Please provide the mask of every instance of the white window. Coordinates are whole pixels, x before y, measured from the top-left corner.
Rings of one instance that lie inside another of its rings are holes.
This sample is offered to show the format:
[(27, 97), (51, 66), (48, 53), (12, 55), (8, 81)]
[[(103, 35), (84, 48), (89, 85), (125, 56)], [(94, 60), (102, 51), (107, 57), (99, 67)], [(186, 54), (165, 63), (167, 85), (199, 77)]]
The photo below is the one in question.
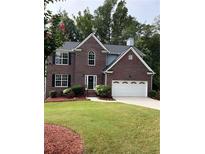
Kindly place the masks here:
[(55, 59), (55, 64), (58, 65), (67, 65), (68, 63), (68, 52), (56, 52)]
[(128, 60), (132, 60), (133, 59), (133, 55), (130, 54), (128, 57)]
[(91, 66), (95, 66), (95, 52), (91, 51), (88, 53), (88, 65)]
[(55, 77), (55, 87), (68, 87), (68, 75), (64, 74), (56, 74)]
[(85, 78), (85, 85), (86, 89), (91, 90), (92, 90), (96, 89), (97, 81), (97, 75), (86, 75)]

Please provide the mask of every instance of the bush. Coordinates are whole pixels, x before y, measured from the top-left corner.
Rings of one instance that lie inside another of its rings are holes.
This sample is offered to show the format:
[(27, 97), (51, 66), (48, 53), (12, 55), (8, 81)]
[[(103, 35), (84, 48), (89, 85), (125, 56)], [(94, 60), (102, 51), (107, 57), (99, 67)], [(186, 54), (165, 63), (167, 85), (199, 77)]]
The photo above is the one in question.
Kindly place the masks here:
[(75, 94), (73, 92), (71, 88), (68, 88), (63, 90), (63, 95), (67, 97), (67, 98), (71, 98), (74, 97)]
[(85, 88), (83, 86), (79, 85), (75, 85), (71, 87), (72, 90), (75, 95), (76, 96), (80, 96), (84, 95), (85, 91)]
[(64, 96), (65, 95), (69, 93), (71, 93), (72, 89), (70, 88), (65, 89), (63, 91)]
[(155, 90), (153, 90), (149, 92), (149, 97), (154, 98), (156, 97), (157, 93)]
[(57, 94), (58, 97), (62, 97), (63, 95), (63, 91), (58, 91)]
[(97, 96), (102, 97), (111, 97), (111, 87), (110, 86), (102, 85), (97, 85), (96, 88), (96, 92)]
[(160, 91), (157, 91), (156, 98), (158, 100), (160, 100)]
[(55, 98), (57, 96), (57, 92), (54, 90), (50, 91), (49, 90), (49, 95), (51, 98)]

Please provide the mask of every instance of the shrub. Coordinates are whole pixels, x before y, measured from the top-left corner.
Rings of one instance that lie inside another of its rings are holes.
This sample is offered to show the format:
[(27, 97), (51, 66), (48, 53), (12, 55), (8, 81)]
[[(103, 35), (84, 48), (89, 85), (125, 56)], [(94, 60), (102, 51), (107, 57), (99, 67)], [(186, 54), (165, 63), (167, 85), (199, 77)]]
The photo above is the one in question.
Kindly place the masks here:
[(59, 97), (63, 96), (63, 91), (58, 91), (57, 94), (58, 98)]
[(157, 93), (155, 90), (153, 90), (149, 92), (149, 97), (154, 98), (156, 97)]
[(49, 90), (49, 95), (51, 98), (55, 98), (57, 96), (57, 92), (54, 90), (50, 91)]
[(74, 97), (75, 94), (73, 92), (71, 88), (68, 88), (63, 90), (63, 95), (67, 97), (67, 98), (71, 98)]
[(65, 89), (63, 91), (64, 96), (65, 95), (69, 93), (71, 93), (72, 89), (70, 88)]
[(160, 91), (157, 91), (156, 98), (158, 100), (160, 100)]
[(71, 87), (72, 90), (75, 95), (76, 96), (80, 96), (84, 95), (85, 91), (85, 88), (83, 86), (79, 85), (75, 85)]
[(110, 86), (102, 85), (97, 85), (96, 88), (96, 92), (97, 96), (102, 97), (111, 97), (111, 87)]

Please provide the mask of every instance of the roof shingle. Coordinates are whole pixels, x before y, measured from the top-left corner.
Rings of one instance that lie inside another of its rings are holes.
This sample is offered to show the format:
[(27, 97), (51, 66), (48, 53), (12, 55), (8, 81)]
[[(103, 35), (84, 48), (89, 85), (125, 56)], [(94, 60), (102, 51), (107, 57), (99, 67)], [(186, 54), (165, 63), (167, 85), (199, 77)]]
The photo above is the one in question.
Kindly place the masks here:
[[(117, 45), (103, 44), (105, 47), (106, 48), (107, 48), (109, 52), (110, 50), (110, 54), (120, 54), (129, 49), (131, 47), (129, 46), (121, 45)], [(80, 42), (65, 42), (61, 48), (62, 49), (71, 50), (75, 48), (75, 46), (76, 48), (79, 43), (80, 45)], [(138, 53), (140, 56), (145, 56), (140, 50), (135, 47), (133, 47)]]

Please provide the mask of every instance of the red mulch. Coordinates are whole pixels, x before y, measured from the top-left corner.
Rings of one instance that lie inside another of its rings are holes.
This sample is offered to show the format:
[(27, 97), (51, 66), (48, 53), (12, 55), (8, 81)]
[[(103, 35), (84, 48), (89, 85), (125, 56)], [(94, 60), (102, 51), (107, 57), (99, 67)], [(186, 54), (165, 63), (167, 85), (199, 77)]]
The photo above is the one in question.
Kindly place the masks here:
[(45, 124), (44, 129), (44, 153), (47, 154), (83, 154), (83, 142), (78, 134), (74, 133), (72, 130), (59, 126), (55, 125)]
[(45, 102), (57, 102), (70, 101), (84, 100), (86, 100), (86, 97), (75, 97), (71, 98), (61, 97), (52, 98), (50, 97), (46, 99)]

